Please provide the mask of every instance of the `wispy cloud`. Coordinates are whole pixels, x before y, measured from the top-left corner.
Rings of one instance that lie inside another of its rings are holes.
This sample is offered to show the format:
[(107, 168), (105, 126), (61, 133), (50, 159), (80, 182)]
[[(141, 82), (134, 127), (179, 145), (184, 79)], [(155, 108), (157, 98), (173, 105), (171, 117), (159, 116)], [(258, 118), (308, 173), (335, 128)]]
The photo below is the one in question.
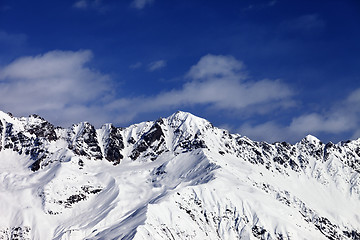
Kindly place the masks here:
[(92, 9), (104, 13), (102, 12), (106, 12), (107, 8), (103, 3), (102, 0), (78, 0), (80, 1), (76, 1), (73, 5), (74, 8), (83, 10)]
[(106, 108), (111, 111), (115, 109), (123, 109), (125, 116), (135, 116), (141, 113), (150, 112), (154, 112), (167, 109), (177, 109), (184, 106), (202, 106), (227, 111), (236, 111), (243, 114), (264, 114), (276, 109), (289, 107), (292, 103), (291, 98), (293, 94), (292, 90), (285, 84), (278, 80), (273, 80), (265, 79), (257, 81), (251, 81), (247, 78), (243, 67), (243, 63), (230, 56), (206, 55), (200, 59), (200, 61), (190, 69), (186, 76), (188, 80), (181, 88), (168, 91), (156, 95), (143, 97), (118, 99), (108, 104)]
[(325, 21), (320, 15), (316, 14), (306, 14), (308, 15), (303, 15), (299, 17), (285, 21), (281, 24), (280, 25), (280, 30), (288, 33), (307, 35), (312, 35), (318, 33), (318, 32), (326, 27), (326, 23)]
[(159, 61), (154, 61), (147, 64), (144, 64), (141, 62), (140, 61), (130, 65), (129, 68), (135, 70), (135, 69), (139, 69), (143, 67), (144, 67), (150, 72), (156, 71), (166, 67), (167, 63), (165, 60), (157, 60)]
[(165, 67), (166, 67), (167, 64), (165, 60), (157, 60), (159, 61), (155, 61), (148, 64), (148, 70), (151, 72), (161, 69)]
[(148, 5), (152, 4), (155, 1), (153, 0), (133, 0), (131, 3), (131, 7), (135, 8), (140, 10), (144, 8)]
[(360, 89), (358, 89), (349, 94), (349, 96), (344, 100), (338, 101), (331, 109), (325, 109), (321, 112), (315, 112), (305, 113), (294, 117), (288, 125), (282, 125), (273, 121), (263, 123), (256, 125), (244, 124), (239, 128), (239, 132), (244, 135), (246, 135), (254, 139), (261, 140), (272, 141), (287, 140), (292, 142), (297, 141), (308, 134), (316, 135), (321, 133), (332, 134), (339, 134), (348, 132), (353, 133), (352, 138), (356, 139), (360, 137), (360, 132), (357, 127), (360, 125)]
[(289, 129), (286, 127), (282, 126), (277, 123), (273, 121), (268, 121), (270, 122), (261, 123), (256, 125), (252, 125), (249, 123), (245, 123), (239, 127), (236, 131), (242, 135), (243, 135), (247, 136), (254, 140), (261, 141), (266, 141), (271, 143), (277, 141), (293, 141), (297, 140), (299, 136), (298, 135), (293, 137), (290, 133)]
[(143, 63), (142, 65), (142, 62), (139, 62), (135, 63), (129, 66), (130, 69), (137, 69), (141, 67), (142, 67)]
[(0, 30), (0, 44), (5, 45), (19, 45), (24, 44), (27, 40), (27, 36), (24, 34), (11, 34), (7, 32), (3, 31)]
[(310, 30), (322, 28), (325, 26), (325, 21), (317, 14), (311, 14), (307, 15), (304, 15), (290, 22), (294, 28), (301, 29)]
[(243, 11), (260, 10), (265, 8), (272, 7), (277, 4), (277, 0), (272, 0), (264, 3), (256, 4), (251, 4), (247, 6), (247, 7), (243, 9)]
[(73, 7), (81, 9), (85, 9), (88, 8), (89, 4), (88, 5), (88, 1), (84, 0), (82, 0), (75, 2), (73, 5)]

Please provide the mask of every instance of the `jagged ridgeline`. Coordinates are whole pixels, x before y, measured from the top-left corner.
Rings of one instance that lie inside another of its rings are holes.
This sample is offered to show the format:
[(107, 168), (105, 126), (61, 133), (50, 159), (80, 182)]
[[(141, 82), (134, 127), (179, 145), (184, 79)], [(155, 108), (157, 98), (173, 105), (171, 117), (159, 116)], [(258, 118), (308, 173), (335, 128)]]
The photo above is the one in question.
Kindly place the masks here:
[(55, 126), (39, 116), (35, 115), (19, 118), (0, 111), (0, 213), (0, 239), (360, 239), (360, 140), (325, 144), (310, 135), (293, 145), (285, 142), (277, 143), (256, 142), (238, 134), (231, 134), (225, 130), (214, 127), (209, 121), (184, 112), (178, 112), (168, 117), (120, 128), (107, 123), (98, 129), (86, 122), (76, 124), (67, 129)]

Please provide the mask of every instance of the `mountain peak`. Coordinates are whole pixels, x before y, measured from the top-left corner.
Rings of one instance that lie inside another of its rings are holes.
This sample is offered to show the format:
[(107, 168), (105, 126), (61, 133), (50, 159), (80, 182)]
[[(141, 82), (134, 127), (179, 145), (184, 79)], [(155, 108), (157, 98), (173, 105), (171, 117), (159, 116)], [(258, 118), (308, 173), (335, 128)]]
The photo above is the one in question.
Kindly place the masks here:
[(118, 128), (108, 123), (98, 130), (87, 122), (76, 124), (67, 129), (55, 127), (41, 118), (33, 115), (27, 118), (16, 118), (0, 111), (0, 210), (1, 214), (0, 239), (10, 239), (14, 236), (23, 236), (18, 239), (219, 239), (360, 239), (360, 221), (356, 214), (360, 211), (360, 163), (360, 143), (354, 142), (347, 144), (319, 144), (320, 140), (309, 134), (298, 144), (255, 142), (212, 126), (210, 122), (187, 112), (178, 111), (167, 118), (137, 124), (124, 128)]
[(210, 124), (211, 126), (211, 123), (207, 120), (203, 118), (196, 116), (188, 112), (178, 111), (177, 112), (173, 114), (167, 118), (169, 122), (177, 126), (186, 125), (189, 127), (193, 127), (200, 128)]
[(168, 117), (168, 118), (172, 119), (174, 118), (182, 120), (186, 120), (188, 118), (200, 118), (188, 112), (186, 112), (178, 110), (179, 111), (177, 111)]
[(313, 144), (317, 144), (321, 142), (318, 138), (312, 135), (308, 134), (305, 138), (302, 139), (307, 141)]
[(0, 119), (3, 119), (7, 121), (11, 121), (11, 120), (13, 117), (14, 116), (10, 113), (6, 113), (0, 110)]

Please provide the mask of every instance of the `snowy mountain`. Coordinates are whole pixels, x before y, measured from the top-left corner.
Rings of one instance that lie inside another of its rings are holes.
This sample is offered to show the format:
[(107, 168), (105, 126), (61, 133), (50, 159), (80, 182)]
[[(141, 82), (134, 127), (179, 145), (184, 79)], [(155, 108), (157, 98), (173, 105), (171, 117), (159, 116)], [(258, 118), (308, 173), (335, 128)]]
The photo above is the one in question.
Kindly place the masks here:
[(56, 127), (37, 115), (18, 118), (0, 111), (0, 239), (360, 239), (360, 140), (325, 144), (309, 134), (297, 144), (256, 142), (245, 137), (214, 127), (210, 122), (185, 112), (177, 112), (169, 117), (121, 128), (106, 123), (99, 129), (86, 122), (77, 124), (68, 129)]

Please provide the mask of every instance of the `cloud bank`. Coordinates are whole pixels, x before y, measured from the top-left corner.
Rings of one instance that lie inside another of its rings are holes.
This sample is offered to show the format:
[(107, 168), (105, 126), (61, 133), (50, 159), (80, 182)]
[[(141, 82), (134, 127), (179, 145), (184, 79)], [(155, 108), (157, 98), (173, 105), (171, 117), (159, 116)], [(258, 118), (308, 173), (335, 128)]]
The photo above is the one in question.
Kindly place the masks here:
[[(59, 124), (65, 124), (89, 119), (95, 123), (107, 122), (126, 123), (142, 113), (157, 112), (164, 110), (174, 110), (186, 106), (202, 106), (212, 108), (216, 110), (226, 110), (246, 112), (250, 114), (264, 114), (275, 109), (288, 107), (291, 102), (292, 91), (287, 85), (278, 80), (272, 80), (266, 79), (258, 81), (249, 81), (244, 70), (243, 63), (230, 56), (212, 55), (207, 55), (201, 58), (198, 63), (191, 67), (186, 76), (187, 81), (179, 88), (159, 93), (155, 95), (141, 96), (133, 98), (117, 98), (112, 86), (113, 80), (108, 76), (87, 66), (93, 57), (91, 51), (84, 50), (76, 52), (64, 51), (52, 51), (41, 55), (20, 58), (0, 69), (0, 93), (3, 97), (0, 108), (22, 115), (37, 113), (46, 117)], [(149, 64), (150, 70), (154, 71), (165, 66), (166, 62), (162, 60)]]
[[(0, 93), (1, 97), (0, 110), (12, 112), (16, 115), (24, 116), (36, 113), (59, 125), (68, 126), (73, 123), (86, 120), (98, 126), (106, 122), (112, 122), (116, 124), (128, 124), (141, 114), (159, 112), (167, 110), (175, 111), (184, 107), (198, 107), (210, 109), (221, 114), (229, 112), (238, 119), (243, 121), (252, 117), (264, 115), (269, 116), (275, 111), (281, 112), (295, 105), (294, 92), (290, 86), (279, 80), (264, 79), (254, 80), (249, 77), (243, 63), (231, 56), (215, 55), (208, 54), (202, 57), (184, 76), (185, 81), (180, 87), (158, 93), (134, 97), (121, 96), (116, 92), (115, 81), (105, 74), (90, 67), (93, 54), (88, 50), (74, 51), (52, 51), (44, 54), (19, 58), (7, 65), (0, 68)], [(320, 112), (305, 112), (293, 117), (287, 124), (270, 121), (256, 124), (246, 121), (238, 128), (238, 132), (256, 140), (265, 140), (270, 142), (282, 140), (295, 141), (308, 134), (325, 133), (329, 134), (354, 133), (353, 138), (360, 137), (360, 89), (356, 89), (347, 96), (344, 100), (338, 101), (329, 109), (324, 109)], [(154, 62), (152, 66), (154, 70), (164, 67), (162, 64)]]
[(231, 56), (213, 55), (210, 54), (202, 57), (196, 65), (192, 66), (186, 76), (188, 80), (181, 88), (163, 92), (156, 95), (132, 98), (124, 98), (118, 99), (106, 105), (109, 112), (115, 109), (122, 109), (125, 116), (135, 116), (141, 113), (154, 112), (164, 110), (176, 109), (187, 106), (201, 106), (211, 108), (215, 110), (234, 111), (244, 114), (264, 114), (276, 109), (290, 107), (293, 103), (291, 97), (293, 94), (292, 90), (285, 84), (278, 80), (272, 80), (266, 79), (258, 81), (249, 81), (246, 76), (243, 65), (244, 64)]
[(272, 121), (263, 123), (256, 125), (244, 124), (237, 130), (241, 133), (257, 140), (265, 140), (270, 142), (279, 141), (282, 139), (286, 139), (293, 142), (297, 141), (306, 135), (310, 134), (314, 135), (322, 133), (331, 134), (352, 133), (351, 139), (356, 139), (360, 138), (360, 131), (358, 128), (360, 125), (360, 88), (350, 93), (344, 100), (337, 101), (332, 108), (325, 109), (321, 112), (313, 112), (302, 114), (293, 118), (289, 124), (284, 126)]
[(92, 53), (86, 50), (77, 52), (65, 51), (53, 51), (33, 57), (23, 57), (18, 59), (6, 66), (0, 69), (0, 89), (1, 101), (0, 105), (2, 110), (11, 111), (19, 115), (27, 115), (31, 113), (37, 113), (47, 117), (58, 124), (68, 124), (74, 121), (81, 121), (88, 117), (92, 120), (91, 112), (96, 109), (110, 92), (110, 88), (111, 82), (108, 76), (90, 68), (86, 64), (92, 59)]

